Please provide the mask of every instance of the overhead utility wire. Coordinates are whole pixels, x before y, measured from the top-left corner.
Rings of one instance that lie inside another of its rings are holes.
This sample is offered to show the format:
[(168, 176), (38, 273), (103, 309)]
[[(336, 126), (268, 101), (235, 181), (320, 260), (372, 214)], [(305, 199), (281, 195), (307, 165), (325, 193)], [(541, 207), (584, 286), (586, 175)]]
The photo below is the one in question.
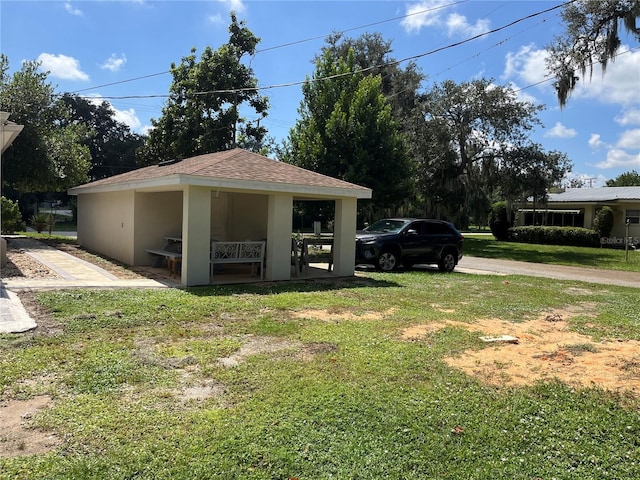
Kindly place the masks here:
[[(509, 23), (491, 30), (474, 36), (458, 42), (434, 49), (430, 51), (390, 62), (368, 67), (354, 72), (349, 72), (287, 83), (259, 87), (252, 87), (233, 89), (214, 90), (190, 93), (193, 96), (198, 96), (216, 93), (233, 93), (251, 91), (257, 91), (288, 87), (301, 85), (310, 82), (317, 82), (339, 78), (376, 69), (387, 66), (393, 66), (407, 61), (425, 57), (452, 48), (465, 44), (482, 37), (501, 31), (521, 22), (561, 8), (578, 0), (569, 0), (571, 1), (517, 19)], [(111, 100), (132, 99), (157, 98), (167, 98), (170, 94), (158, 94), (154, 95), (102, 96), (102, 98)]]
[[(342, 30), (337, 33), (344, 33), (398, 20), (412, 16), (428, 13), (433, 11), (446, 8), (468, 2), (470, 0), (463, 0), (452, 3), (396, 17)], [(169, 74), (170, 70), (165, 71), (124, 80), (100, 85), (77, 90), (74, 93), (82, 92), (140, 80), (162, 75)], [(256, 51), (254, 57), (259, 53), (286, 47), (328, 37), (329, 33), (324, 35), (312, 37), (305, 39), (287, 43), (270, 47)], [(139, 97), (130, 97), (134, 99)]]
[[(337, 31), (336, 33), (343, 34), (348, 32), (382, 24), (406, 18), (417, 15), (419, 15), (442, 9), (447, 8), (468, 2), (470, 0), (462, 0), (460, 1), (423, 10), (400, 16), (363, 25)], [(269, 47), (256, 51), (256, 54), (276, 49), (295, 45), (319, 39), (326, 38), (329, 34), (317, 36), (301, 40), (291, 42), (280, 45)]]

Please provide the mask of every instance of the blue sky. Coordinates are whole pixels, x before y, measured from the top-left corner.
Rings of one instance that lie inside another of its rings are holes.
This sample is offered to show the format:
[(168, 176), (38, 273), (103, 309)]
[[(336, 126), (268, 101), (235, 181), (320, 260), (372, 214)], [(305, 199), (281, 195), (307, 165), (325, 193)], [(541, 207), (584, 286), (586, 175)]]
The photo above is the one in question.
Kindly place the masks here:
[[(138, 133), (147, 131), (151, 118), (158, 118), (172, 78), (167, 72), (172, 62), (178, 63), (195, 46), (199, 54), (208, 44), (215, 49), (227, 41), (231, 9), (261, 41), (255, 56), (249, 60), (260, 86), (269, 87), (262, 92), (270, 97), (270, 116), (262, 123), (278, 142), (285, 138), (297, 119), (301, 95), (300, 83), (314, 72), (313, 58), (320, 50), (328, 33), (340, 31), (353, 38), (376, 31), (392, 44), (394, 59), (401, 60), (416, 57), (415, 62), (427, 77), (423, 88), (450, 79), (460, 82), (486, 77), (501, 85), (513, 85), (521, 98), (546, 106), (539, 116), (544, 126), (531, 133), (531, 139), (547, 149), (566, 153), (575, 166), (571, 176), (584, 179), (588, 186), (602, 186), (606, 180), (633, 169), (640, 171), (640, 47), (628, 37), (604, 77), (596, 67), (591, 81), (582, 82), (563, 111), (559, 107), (550, 80), (545, 78), (544, 47), (563, 31), (559, 10), (525, 18), (563, 3), (556, 1), (483, 0), (361, 1), (254, 1), (243, 0), (157, 1), (148, 0), (58, 1), (0, 0), (1, 51), (9, 58), (12, 72), (19, 69), (23, 60), (39, 60), (59, 92), (73, 92), (110, 101), (120, 119)], [(501, 30), (455, 46), (450, 46), (495, 29)], [(500, 28), (522, 18), (511, 27)]]

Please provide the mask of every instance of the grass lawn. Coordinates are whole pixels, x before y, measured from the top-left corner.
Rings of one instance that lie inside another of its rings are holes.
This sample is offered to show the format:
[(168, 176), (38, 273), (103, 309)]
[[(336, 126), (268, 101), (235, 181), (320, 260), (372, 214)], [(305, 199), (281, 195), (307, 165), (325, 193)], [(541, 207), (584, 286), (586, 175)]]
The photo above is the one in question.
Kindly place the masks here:
[(465, 233), (464, 248), (464, 254), (470, 256), (500, 259), (585, 267), (640, 272), (640, 251), (629, 251), (627, 256), (624, 249), (573, 247), (506, 242), (497, 242), (492, 235), (479, 235), (471, 233)]
[[(612, 392), (593, 387), (567, 384), (551, 379), (513, 384), (505, 373), (492, 379), (453, 367), (449, 360), (517, 345), (488, 346), (468, 327), (483, 319), (500, 319), (515, 326), (553, 311), (582, 306), (566, 319), (568, 332), (594, 339), (583, 345), (572, 345), (576, 360), (604, 348), (597, 342), (612, 338), (620, 345), (640, 341), (640, 297), (636, 289), (522, 277), (498, 277), (411, 271), (394, 274), (369, 273), (356, 279), (187, 289), (47, 292), (37, 294), (37, 301), (52, 315), (45, 333), (0, 336), (0, 390), (2, 403), (49, 396), (49, 406), (23, 419), (28, 426), (55, 434), (61, 443), (44, 454), (0, 458), (0, 478), (5, 479), (398, 479), (640, 479), (640, 390)], [(628, 358), (621, 371), (633, 382), (640, 381), (640, 357)], [(406, 328), (424, 326), (424, 335), (405, 337)]]

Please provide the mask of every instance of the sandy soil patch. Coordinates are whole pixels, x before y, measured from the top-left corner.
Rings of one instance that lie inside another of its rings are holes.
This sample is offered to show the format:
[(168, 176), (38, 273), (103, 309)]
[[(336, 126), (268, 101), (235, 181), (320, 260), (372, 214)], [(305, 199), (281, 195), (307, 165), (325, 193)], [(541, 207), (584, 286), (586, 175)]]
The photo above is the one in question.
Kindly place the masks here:
[(440, 329), (450, 326), (467, 329), (482, 336), (495, 337), (505, 335), (517, 337), (518, 344), (500, 343), (492, 344), (481, 350), (467, 350), (456, 356), (444, 359), (449, 364), (494, 386), (527, 385), (539, 381), (557, 379), (572, 385), (587, 387), (595, 386), (612, 391), (627, 391), (640, 396), (640, 342), (631, 340), (611, 340), (595, 341), (589, 336), (571, 331), (566, 319), (580, 310), (583, 314), (592, 310), (592, 305), (585, 303), (567, 310), (549, 312), (534, 320), (518, 323), (495, 319), (480, 319), (472, 323), (448, 321), (410, 327), (404, 330), (401, 335), (404, 340), (422, 340)]
[(345, 321), (359, 321), (357, 320), (371, 321), (380, 320), (393, 313), (395, 309), (388, 309), (382, 312), (374, 311), (367, 311), (360, 313), (354, 313), (347, 310), (341, 311), (341, 310), (313, 309), (309, 309), (301, 311), (293, 312), (289, 313), (291, 317), (300, 319), (305, 318), (309, 319), (310, 318), (330, 322)]
[(50, 404), (52, 398), (48, 396), (40, 396), (27, 400), (16, 400), (0, 405), (0, 457), (12, 457), (44, 453), (61, 444), (62, 440), (49, 432), (44, 432), (30, 426), (29, 422), (33, 415)]

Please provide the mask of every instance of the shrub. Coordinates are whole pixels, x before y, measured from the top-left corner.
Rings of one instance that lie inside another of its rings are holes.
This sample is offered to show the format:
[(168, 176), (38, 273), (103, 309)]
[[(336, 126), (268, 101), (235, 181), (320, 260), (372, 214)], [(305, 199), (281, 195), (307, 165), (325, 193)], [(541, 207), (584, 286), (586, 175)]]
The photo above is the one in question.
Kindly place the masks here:
[(33, 226), (39, 234), (47, 227), (53, 224), (53, 217), (51, 214), (38, 212), (33, 215), (30, 220)]
[(580, 227), (531, 226), (510, 227), (508, 235), (511, 241), (525, 243), (553, 245), (574, 246), (595, 247), (599, 246), (599, 238), (597, 233), (593, 230)]
[(503, 201), (493, 203), (489, 217), (489, 226), (494, 237), (499, 241), (506, 241), (509, 237), (508, 233), (510, 225), (507, 213), (507, 203)]
[(3, 196), (0, 198), (1, 204), (0, 208), (1, 226), (0, 226), (2, 233), (9, 234), (18, 231), (26, 230), (26, 227), (23, 222), (18, 203), (10, 200)]
[(612, 209), (608, 206), (604, 206), (596, 215), (594, 219), (594, 229), (598, 234), (600, 238), (607, 237), (609, 236), (613, 228), (614, 222), (614, 213)]

